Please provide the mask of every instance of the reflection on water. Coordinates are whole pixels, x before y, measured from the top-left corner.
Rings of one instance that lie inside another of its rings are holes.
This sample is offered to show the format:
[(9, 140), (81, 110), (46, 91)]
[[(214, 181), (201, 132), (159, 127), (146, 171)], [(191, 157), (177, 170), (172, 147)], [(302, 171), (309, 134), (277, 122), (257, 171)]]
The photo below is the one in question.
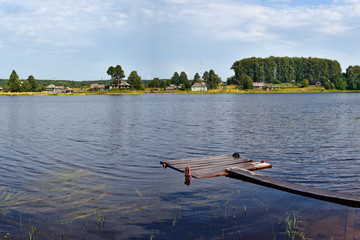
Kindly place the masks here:
[[(276, 235), (278, 239), (285, 239), (284, 227), (278, 222), (294, 211), (299, 212), (299, 217), (312, 222), (311, 213), (315, 208), (326, 213), (326, 208), (345, 213), (347, 208), (285, 193), (225, 177), (192, 181), (190, 186), (184, 185), (184, 175), (170, 169), (161, 169), (160, 161), (194, 157), (230, 154), (237, 152), (254, 160), (265, 160), (273, 164), (273, 168), (262, 172), (272, 176), (307, 185), (329, 190), (360, 194), (360, 190), (354, 182), (359, 181), (360, 111), (360, 94), (318, 94), (189, 95), (89, 96), (21, 96), (0, 98), (0, 159), (1, 163), (0, 176), (5, 199), (8, 193), (16, 194), (17, 198), (24, 196), (22, 203), (8, 209), (1, 234), (8, 234), (16, 239), (20, 236), (27, 236), (32, 226), (37, 225), (38, 236), (45, 238), (73, 237), (101, 239), (148, 238), (160, 239), (207, 238), (268, 238)], [(346, 222), (346, 215), (337, 214), (338, 220)], [(312, 229), (307, 228), (308, 234), (315, 234)]]

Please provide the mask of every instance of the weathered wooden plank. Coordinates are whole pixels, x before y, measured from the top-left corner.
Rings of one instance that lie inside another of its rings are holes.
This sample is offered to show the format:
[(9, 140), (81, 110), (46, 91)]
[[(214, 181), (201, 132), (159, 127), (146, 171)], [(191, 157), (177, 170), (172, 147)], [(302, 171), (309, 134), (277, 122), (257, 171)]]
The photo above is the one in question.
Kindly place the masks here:
[(347, 221), (345, 231), (345, 240), (354, 240), (354, 235), (355, 227), (354, 229), (355, 217), (355, 209), (349, 209), (347, 215)]
[(185, 166), (192, 165), (190, 166), (200, 165), (198, 166), (205, 165), (219, 164), (221, 163), (234, 162), (241, 161), (239, 162), (253, 161), (249, 159), (239, 158), (234, 158), (230, 157), (232, 158), (226, 158), (214, 159), (211, 161), (200, 161), (194, 160), (190, 162), (186, 161), (187, 162), (178, 163), (164, 162), (168, 165), (177, 166)]
[(222, 171), (207, 173), (206, 173), (195, 175), (191, 175), (195, 178), (200, 179), (209, 178), (221, 176), (225, 176), (229, 174), (230, 173), (228, 173), (224, 170)]
[(224, 170), (228, 166), (244, 163), (248, 162), (252, 162), (252, 160), (248, 159), (233, 159), (230, 161), (222, 161), (218, 162), (206, 163), (198, 164), (197, 162), (185, 164), (169, 164), (173, 167), (180, 168), (184, 168), (188, 166), (192, 169), (191, 170), (199, 169), (214, 168), (220, 168)]
[(326, 190), (319, 189), (313, 188), (290, 182), (263, 175), (237, 167), (232, 168), (227, 168), (226, 170), (229, 174), (230, 177), (233, 177), (265, 186), (296, 194), (336, 203), (349, 206), (360, 208), (360, 196), (356, 195), (334, 192)]
[[(191, 170), (192, 172), (192, 176), (196, 177), (197, 178), (204, 178), (202, 177), (198, 177), (203, 175), (206, 176), (213, 174), (215, 172), (221, 172), (225, 173), (226, 172), (225, 170), (226, 168), (239, 167), (243, 169), (249, 170), (251, 171), (266, 168), (270, 168), (271, 166), (272, 165), (267, 163), (251, 162), (246, 162), (244, 163), (236, 164), (232, 164), (228, 166), (219, 167), (217, 168), (211, 168), (211, 167), (204, 169), (197, 169)], [(222, 174), (225, 175), (227, 174)]]
[(197, 158), (186, 159), (178, 160), (172, 160), (159, 162), (162, 164), (163, 163), (169, 164), (186, 163), (190, 163), (195, 161), (198, 162), (207, 162), (216, 161), (222, 159), (234, 159), (234, 157), (226, 155), (221, 155), (223, 156), (212, 156)]

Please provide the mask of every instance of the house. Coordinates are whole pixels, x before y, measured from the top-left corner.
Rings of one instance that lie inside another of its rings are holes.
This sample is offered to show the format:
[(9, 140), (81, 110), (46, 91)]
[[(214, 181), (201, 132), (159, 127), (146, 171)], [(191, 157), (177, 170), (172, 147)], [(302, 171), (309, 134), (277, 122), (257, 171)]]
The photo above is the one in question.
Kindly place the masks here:
[(56, 86), (53, 84), (51, 84), (47, 86), (45, 90), (46, 91), (52, 92), (55, 93), (60, 93), (65, 92), (65, 86)]
[(3, 90), (2, 86), (1, 88), (0, 86), (0, 92), (4, 91)]
[(191, 91), (207, 91), (207, 87), (205, 83), (203, 82), (201, 83), (196, 83), (191, 86)]
[(173, 84), (169, 85), (171, 86), (166, 87), (165, 91), (166, 90), (167, 91), (180, 90), (182, 88), (182, 84), (181, 84), (177, 86)]
[(100, 91), (105, 90), (106, 86), (107, 85), (103, 84), (93, 83), (92, 85), (91, 83), (90, 89), (95, 90), (102, 90)]
[(265, 87), (265, 83), (263, 82), (254, 82), (253, 85), (253, 89), (264, 89)]
[(54, 92), (52, 91), (54, 91), (56, 86), (53, 84), (51, 84), (47, 86), (45, 90), (46, 91)]
[[(65, 93), (73, 93), (74, 91), (74, 90), (68, 87), (65, 88)], [(64, 93), (63, 91), (62, 93)]]
[(108, 88), (111, 89), (121, 89), (121, 90), (125, 89), (129, 89), (131, 85), (126, 82), (123, 80), (122, 81), (121, 79), (120, 84), (113, 84)]
[(45, 91), (48, 91), (54, 93), (73, 93), (73, 89), (69, 88), (70, 87), (60, 86), (56, 86), (53, 84), (48, 85), (45, 89)]

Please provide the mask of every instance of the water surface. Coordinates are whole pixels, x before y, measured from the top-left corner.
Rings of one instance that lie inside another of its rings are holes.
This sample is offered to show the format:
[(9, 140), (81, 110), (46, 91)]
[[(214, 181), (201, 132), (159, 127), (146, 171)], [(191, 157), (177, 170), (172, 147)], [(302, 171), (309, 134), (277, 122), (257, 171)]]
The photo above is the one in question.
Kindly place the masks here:
[(308, 223), (303, 230), (316, 239), (328, 239), (339, 234), (333, 227), (330, 231), (317, 226), (316, 231), (311, 227), (321, 220), (316, 217), (331, 219), (329, 223), (345, 225), (349, 208), (274, 190), (226, 177), (198, 180), (193, 180), (190, 186), (184, 185), (184, 175), (171, 169), (162, 169), (159, 161), (228, 154), (239, 151), (242, 156), (258, 161), (265, 160), (273, 164), (273, 168), (261, 172), (265, 174), (309, 186), (346, 193), (360, 194), (359, 182), (360, 150), (360, 95), (348, 93), (330, 94), (317, 94), (163, 95), (77, 96), (0, 96), (0, 173), (2, 208), (5, 213), (1, 234), (14, 239), (27, 238), (35, 225), (38, 238), (48, 239), (64, 237), (86, 239), (174, 239), (199, 238), (260, 239), (269, 238), (286, 239), (284, 226), (279, 223), (296, 212), (297, 216)]

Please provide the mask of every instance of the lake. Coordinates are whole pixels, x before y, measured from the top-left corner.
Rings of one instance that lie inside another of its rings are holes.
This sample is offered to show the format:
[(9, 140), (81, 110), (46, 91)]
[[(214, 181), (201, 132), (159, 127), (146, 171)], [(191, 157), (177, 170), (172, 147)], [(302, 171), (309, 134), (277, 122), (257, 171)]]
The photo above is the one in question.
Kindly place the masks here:
[[(344, 239), (347, 217), (352, 208), (299, 196), (260, 186), (227, 177), (193, 180), (189, 186), (184, 184), (184, 175), (174, 170), (161, 168), (160, 161), (209, 156), (228, 155), (238, 152), (244, 157), (258, 161), (267, 160), (274, 168), (259, 171), (263, 174), (322, 189), (355, 194), (360, 194), (360, 189), (357, 184), (360, 179), (360, 95), (355, 93), (321, 93), (317, 94), (235, 94), (155, 95), (41, 96), (0, 96), (0, 208), (0, 238), (18, 239), (85, 239), (287, 239), (287, 232), (292, 236), (302, 234), (313, 239)], [(300, 221), (299, 229), (287, 229), (285, 224)], [(355, 211), (355, 219), (359, 219), (360, 215)]]

